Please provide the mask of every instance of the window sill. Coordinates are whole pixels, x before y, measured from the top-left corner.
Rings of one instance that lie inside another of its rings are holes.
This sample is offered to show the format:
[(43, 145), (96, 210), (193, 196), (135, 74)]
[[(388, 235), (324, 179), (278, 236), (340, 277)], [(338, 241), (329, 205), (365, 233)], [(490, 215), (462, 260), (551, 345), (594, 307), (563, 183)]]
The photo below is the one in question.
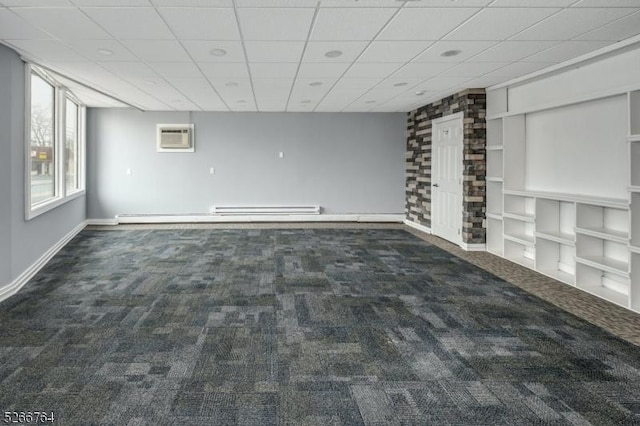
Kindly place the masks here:
[(27, 206), (27, 208), (25, 220), (29, 221), (40, 215), (52, 210), (64, 204), (85, 195), (87, 191), (83, 189), (81, 190), (77, 190), (69, 194), (64, 197), (55, 198), (41, 204), (38, 204), (35, 208), (31, 206)]

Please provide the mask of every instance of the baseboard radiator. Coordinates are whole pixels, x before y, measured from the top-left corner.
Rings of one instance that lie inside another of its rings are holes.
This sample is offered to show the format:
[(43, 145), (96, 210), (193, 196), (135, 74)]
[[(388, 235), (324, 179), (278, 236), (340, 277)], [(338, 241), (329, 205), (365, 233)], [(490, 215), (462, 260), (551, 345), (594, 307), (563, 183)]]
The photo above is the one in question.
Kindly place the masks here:
[(211, 213), (215, 215), (247, 215), (251, 216), (264, 215), (319, 215), (321, 212), (321, 207), (318, 205), (314, 205), (310, 206), (216, 206), (212, 207)]

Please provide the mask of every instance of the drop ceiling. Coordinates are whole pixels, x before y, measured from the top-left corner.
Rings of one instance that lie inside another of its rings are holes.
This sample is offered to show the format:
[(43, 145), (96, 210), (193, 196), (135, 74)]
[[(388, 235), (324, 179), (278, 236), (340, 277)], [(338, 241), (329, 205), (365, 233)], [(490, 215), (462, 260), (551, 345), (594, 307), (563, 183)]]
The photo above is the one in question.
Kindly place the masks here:
[(640, 34), (640, 0), (182, 0), (0, 0), (0, 42), (18, 51), (25, 58), (67, 77), (64, 81), (88, 106), (123, 106), (103, 93), (144, 110), (235, 111), (407, 111), (465, 88), (490, 86), (549, 67)]

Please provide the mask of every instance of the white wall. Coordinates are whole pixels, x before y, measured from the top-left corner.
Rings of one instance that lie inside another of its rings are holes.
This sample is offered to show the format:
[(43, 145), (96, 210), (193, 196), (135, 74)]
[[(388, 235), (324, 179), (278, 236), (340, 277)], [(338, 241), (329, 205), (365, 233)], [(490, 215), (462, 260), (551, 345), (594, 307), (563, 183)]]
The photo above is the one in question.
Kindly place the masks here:
[(628, 169), (626, 132), (627, 98), (623, 95), (618, 96), (529, 114), (526, 117), (526, 188), (530, 190), (578, 194), (614, 198), (627, 198)]
[(0, 45), (0, 130), (0, 145), (1, 149), (0, 164), (0, 289), (8, 285), (20, 275), (72, 230), (85, 221), (85, 197), (81, 197), (43, 214), (32, 220), (26, 222), (24, 213), (25, 187), (24, 129), (25, 125), (25, 67), (18, 55), (12, 50)]
[[(124, 214), (173, 214), (208, 213), (213, 205), (321, 205), (327, 214), (366, 213), (402, 214), (404, 210), (405, 114), (369, 113), (217, 113), (140, 112), (130, 109), (89, 109), (88, 114), (88, 147), (89, 159), (88, 216), (93, 219), (105, 219)], [(156, 123), (176, 123), (193, 122), (195, 126), (196, 153), (156, 153)], [(210, 167), (215, 167), (215, 175), (208, 174)], [(284, 158), (277, 157), (279, 152), (284, 152)]]

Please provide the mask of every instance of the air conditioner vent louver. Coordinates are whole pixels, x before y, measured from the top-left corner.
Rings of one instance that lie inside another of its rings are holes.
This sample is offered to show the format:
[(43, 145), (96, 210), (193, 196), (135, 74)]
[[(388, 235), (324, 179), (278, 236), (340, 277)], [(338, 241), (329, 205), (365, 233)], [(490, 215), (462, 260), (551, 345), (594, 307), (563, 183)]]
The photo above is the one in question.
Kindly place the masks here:
[(193, 132), (194, 126), (191, 124), (157, 124), (157, 152), (194, 152), (194, 141)]

